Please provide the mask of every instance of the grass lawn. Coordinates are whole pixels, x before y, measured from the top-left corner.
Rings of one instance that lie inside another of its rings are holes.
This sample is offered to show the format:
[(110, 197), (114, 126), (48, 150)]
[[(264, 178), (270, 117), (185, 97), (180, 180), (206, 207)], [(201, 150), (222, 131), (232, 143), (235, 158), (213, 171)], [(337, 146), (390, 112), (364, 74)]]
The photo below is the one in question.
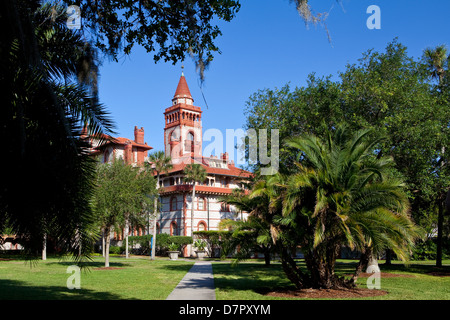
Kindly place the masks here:
[[(15, 299), (19, 300), (32, 299), (42, 300), (49, 299), (81, 299), (88, 300), (99, 299), (103, 300), (118, 299), (164, 300), (192, 266), (195, 260), (185, 260), (171, 261), (166, 257), (151, 261), (147, 258), (132, 257), (128, 259), (121, 257), (111, 257), (110, 265), (112, 269), (107, 270), (101, 269), (104, 265), (104, 258), (95, 256), (89, 270), (81, 272), (81, 289), (68, 289), (66, 283), (71, 274), (65, 272), (72, 262), (51, 258), (46, 261), (38, 261), (33, 265), (18, 259), (0, 260), (0, 299)], [(261, 294), (262, 290), (292, 286), (282, 271), (280, 263), (274, 262), (267, 268), (262, 261), (249, 260), (233, 267), (229, 261), (213, 261), (213, 269), (216, 288), (216, 299), (221, 300), (255, 300), (280, 299)], [(397, 299), (405, 300), (418, 299), (431, 299), (450, 300), (450, 277), (439, 277), (428, 274), (436, 270), (434, 261), (422, 262), (413, 262), (408, 268), (397, 262), (387, 268), (381, 260), (380, 266), (383, 273), (395, 273), (411, 277), (381, 277), (381, 289), (390, 292), (386, 295), (366, 299), (388, 300)], [(351, 274), (357, 261), (346, 260), (339, 260), (337, 266), (337, 274)], [(450, 260), (445, 260), (443, 270), (450, 271)], [(365, 287), (366, 279), (361, 277), (358, 282), (361, 287)]]
[(0, 299), (36, 299), (40, 300), (51, 299), (82, 299), (86, 300), (101, 299), (134, 299), (157, 300), (165, 299), (189, 270), (194, 262), (181, 260), (173, 261), (163, 258), (151, 262), (148, 258), (133, 258), (127, 259), (120, 257), (110, 257), (110, 267), (115, 268), (107, 270), (97, 269), (104, 266), (104, 258), (95, 256), (92, 263), (91, 261), (89, 270), (81, 271), (81, 289), (67, 289), (67, 280), (72, 274), (66, 273), (67, 267), (73, 264), (70, 260), (64, 261), (52, 258), (45, 261), (39, 261), (32, 265), (21, 260), (0, 261)]
[[(256, 263), (249, 261), (233, 266), (229, 263), (217, 263), (213, 264), (214, 275), (216, 288), (216, 299), (241, 300), (254, 299), (258, 300), (275, 299), (281, 299), (274, 297), (267, 296), (258, 293), (267, 288), (288, 287), (292, 285), (286, 278), (279, 263), (272, 263), (272, 266), (266, 267), (261, 263)], [(408, 267), (394, 261), (392, 266), (383, 266), (384, 261), (380, 261), (380, 266), (382, 273), (393, 273), (410, 276), (408, 277), (381, 277), (381, 290), (389, 291), (387, 295), (365, 298), (363, 299), (386, 300), (410, 300), (414, 299), (431, 300), (437, 299), (442, 300), (450, 300), (450, 276), (442, 277), (430, 275), (429, 272), (437, 271), (434, 265), (434, 261), (414, 262)], [(342, 275), (345, 274), (351, 274), (354, 270), (356, 261), (340, 260), (337, 264), (337, 273)], [(367, 278), (360, 278), (357, 283), (362, 289), (366, 287)], [(450, 260), (445, 260), (443, 270), (450, 271)]]

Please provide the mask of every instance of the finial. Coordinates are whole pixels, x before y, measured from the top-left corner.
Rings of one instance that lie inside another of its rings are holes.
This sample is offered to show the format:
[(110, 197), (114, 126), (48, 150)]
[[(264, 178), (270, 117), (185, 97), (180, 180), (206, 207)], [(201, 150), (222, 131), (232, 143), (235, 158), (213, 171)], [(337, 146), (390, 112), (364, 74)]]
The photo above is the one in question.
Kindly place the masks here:
[(183, 63), (181, 66), (182, 70), (182, 74), (180, 75), (184, 76), (184, 71), (183, 73), (184, 67)]

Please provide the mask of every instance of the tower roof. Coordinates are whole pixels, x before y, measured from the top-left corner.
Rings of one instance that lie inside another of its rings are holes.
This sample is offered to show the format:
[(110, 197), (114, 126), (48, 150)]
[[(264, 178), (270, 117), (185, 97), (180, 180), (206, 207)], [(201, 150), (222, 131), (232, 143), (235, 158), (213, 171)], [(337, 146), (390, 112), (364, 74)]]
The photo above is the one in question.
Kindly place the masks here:
[(183, 73), (182, 72), (176, 91), (174, 95), (174, 99), (179, 98), (189, 98), (193, 100), (190, 91)]

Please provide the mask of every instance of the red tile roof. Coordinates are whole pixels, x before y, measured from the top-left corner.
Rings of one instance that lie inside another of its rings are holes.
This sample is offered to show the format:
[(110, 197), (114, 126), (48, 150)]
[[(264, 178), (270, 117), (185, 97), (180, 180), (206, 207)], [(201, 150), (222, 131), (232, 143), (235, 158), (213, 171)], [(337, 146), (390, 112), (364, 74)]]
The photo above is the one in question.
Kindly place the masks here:
[(250, 172), (240, 168), (234, 166), (234, 164), (229, 163), (227, 168), (221, 168), (211, 167), (206, 163), (209, 158), (203, 157), (201, 163), (197, 157), (189, 157), (181, 158), (182, 162), (177, 164), (174, 164), (172, 169), (168, 171), (169, 174), (176, 172), (183, 171), (188, 163), (198, 163), (202, 165), (206, 170), (208, 174), (213, 174), (238, 177), (246, 178), (250, 178), (253, 174)]
[(100, 149), (104, 147), (109, 144), (113, 144), (124, 145), (130, 144), (135, 147), (147, 150), (154, 149), (146, 144), (144, 144), (136, 143), (136, 142), (130, 139), (121, 137), (116, 137), (118, 138), (113, 138), (109, 141), (107, 141), (104, 143), (96, 147), (95, 149)]
[(185, 78), (183, 74), (182, 74), (179, 81), (176, 91), (174, 95), (174, 98), (181, 97), (187, 97), (193, 100), (193, 99), (188, 86)]
[[(230, 194), (232, 193), (232, 189), (230, 188), (216, 187), (200, 185), (196, 185), (196, 193), (222, 194)], [(161, 194), (174, 193), (192, 191), (192, 189), (193, 185), (184, 184), (182, 185), (175, 185), (164, 187), (163, 186), (160, 190), (159, 188)]]

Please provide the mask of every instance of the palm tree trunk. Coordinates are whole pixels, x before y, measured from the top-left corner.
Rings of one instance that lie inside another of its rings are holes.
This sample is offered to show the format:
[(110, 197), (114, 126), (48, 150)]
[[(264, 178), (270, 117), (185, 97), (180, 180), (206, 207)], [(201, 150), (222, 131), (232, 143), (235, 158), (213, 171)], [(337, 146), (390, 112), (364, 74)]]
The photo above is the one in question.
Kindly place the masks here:
[[(153, 236), (152, 234), (153, 240), (153, 244), (151, 250), (151, 260), (155, 260), (156, 239), (156, 230), (157, 212), (157, 201), (158, 201), (157, 197), (155, 197), (154, 204), (154, 210), (153, 229)], [(158, 179), (159, 181), (159, 178)]]
[(366, 250), (362, 253), (359, 261), (357, 265), (354, 273), (352, 277), (349, 281), (349, 285), (355, 286), (360, 273), (361, 273), (363, 269), (367, 268), (370, 258), (372, 255), (372, 251), (370, 248), (366, 248)]
[(441, 199), (439, 199), (438, 206), (438, 220), (437, 233), (438, 231), (437, 238), (437, 243), (436, 262), (436, 266), (438, 267), (442, 267), (442, 246), (443, 230), (444, 210), (444, 201)]
[[(195, 194), (195, 180), (193, 183), (193, 187), (191, 203), (191, 236), (193, 240), (194, 234), (193, 235), (194, 230), (194, 206), (195, 200), (194, 202)], [(193, 255), (192, 250), (192, 244), (191, 247), (191, 256)]]
[(194, 206), (195, 200), (194, 202), (195, 194), (195, 183), (194, 181), (192, 194), (191, 207), (191, 235), (193, 238), (194, 226)]
[(126, 259), (130, 258), (129, 257), (128, 242), (129, 226), (128, 219), (126, 219), (125, 226), (125, 251)]
[[(153, 229), (153, 236), (152, 234), (153, 240), (153, 244), (151, 250), (151, 260), (155, 260), (156, 244), (156, 232), (157, 212), (157, 207), (158, 199), (159, 198), (155, 197), (154, 204), (154, 210)], [(160, 175), (158, 171), (157, 173), (157, 189), (159, 189), (160, 185)]]
[(105, 257), (105, 231), (103, 228), (102, 233), (102, 256)]
[(109, 258), (110, 240), (110, 232), (109, 228), (105, 228), (104, 234), (105, 244), (105, 267), (109, 267)]
[(47, 240), (47, 236), (48, 235), (44, 234), (43, 243), (42, 256), (42, 260), (46, 260), (46, 254)]

